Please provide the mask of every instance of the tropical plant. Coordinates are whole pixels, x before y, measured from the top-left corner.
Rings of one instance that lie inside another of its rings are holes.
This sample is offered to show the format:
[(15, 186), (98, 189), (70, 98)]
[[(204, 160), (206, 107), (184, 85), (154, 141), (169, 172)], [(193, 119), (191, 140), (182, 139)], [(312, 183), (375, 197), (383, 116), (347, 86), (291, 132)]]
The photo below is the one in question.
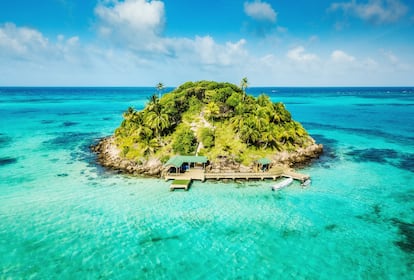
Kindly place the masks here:
[(164, 84), (160, 82), (156, 85), (157, 92), (158, 90), (158, 95), (159, 99), (161, 99), (161, 95), (164, 88)]
[[(157, 85), (158, 92), (149, 97), (145, 108), (141, 111), (137, 111), (132, 107), (128, 108), (123, 115), (124, 119), (119, 127), (115, 130), (116, 142), (125, 156), (132, 159), (154, 156), (167, 158), (176, 153), (185, 154), (194, 154), (197, 147), (197, 138), (203, 143), (204, 149), (211, 160), (221, 155), (231, 156), (247, 164), (253, 159), (276, 150), (291, 150), (309, 145), (313, 141), (303, 127), (292, 119), (291, 115), (286, 109), (283, 103), (273, 103), (269, 97), (262, 93), (256, 98), (245, 93), (249, 83), (247, 78), (243, 78), (239, 86), (227, 83), (221, 83), (206, 81), (188, 82), (180, 86), (173, 91), (163, 96), (159, 93), (163, 90), (162, 82)], [(206, 119), (209, 125), (205, 125)]]
[(215, 140), (214, 132), (213, 130), (207, 127), (206, 127), (201, 130), (201, 136), (200, 134), (201, 142), (202, 142), (204, 147), (206, 148), (210, 148), (210, 147), (214, 146), (214, 138)]
[(186, 126), (181, 126), (177, 131), (176, 135), (172, 144), (173, 151), (176, 153), (184, 155), (189, 155), (194, 153), (196, 149), (197, 143), (197, 141), (193, 131), (191, 131), (190, 127), (185, 125)]
[(164, 113), (160, 111), (149, 111), (146, 115), (145, 121), (149, 128), (153, 129), (155, 133), (159, 139), (160, 141), (161, 135), (163, 130), (169, 127), (170, 123), (169, 119), (168, 114)]
[(243, 94), (243, 101), (245, 98), (246, 94), (246, 90), (248, 86), (248, 81), (247, 77), (244, 77), (241, 81), (240, 87), (241, 87)]

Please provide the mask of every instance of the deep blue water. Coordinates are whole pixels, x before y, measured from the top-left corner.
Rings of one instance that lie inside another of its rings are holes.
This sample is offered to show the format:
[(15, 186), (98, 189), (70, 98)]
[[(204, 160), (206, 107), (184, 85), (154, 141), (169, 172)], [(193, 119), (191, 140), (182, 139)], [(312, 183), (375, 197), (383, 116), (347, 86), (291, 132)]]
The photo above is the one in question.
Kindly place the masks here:
[(88, 147), (102, 137), (111, 134), (122, 120), (122, 114), (128, 107), (143, 108), (149, 96), (155, 92), (155, 88), (0, 88), (0, 279), (54, 279), (58, 278), (151, 279), (273, 279), (414, 279), (414, 88), (269, 88), (248, 88), (247, 92), (255, 95), (266, 93), (275, 101), (284, 102), (296, 121), (300, 121), (314, 138), (325, 146), (325, 154), (310, 166), (300, 171), (312, 175), (312, 187), (303, 189), (296, 183), (280, 192), (270, 192), (271, 181), (220, 183), (216, 182), (194, 183), (189, 192), (168, 192), (169, 183), (156, 179), (133, 178), (108, 172), (96, 165)]

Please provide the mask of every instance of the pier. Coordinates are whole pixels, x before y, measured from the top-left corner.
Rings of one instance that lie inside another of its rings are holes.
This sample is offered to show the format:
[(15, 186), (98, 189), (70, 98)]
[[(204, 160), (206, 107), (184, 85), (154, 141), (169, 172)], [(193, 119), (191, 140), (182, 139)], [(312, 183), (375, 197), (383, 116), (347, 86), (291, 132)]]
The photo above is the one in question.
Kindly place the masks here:
[[(170, 189), (172, 191), (176, 189), (182, 189), (187, 190), (193, 180), (198, 180), (203, 182), (206, 180), (234, 180), (241, 179), (246, 180), (257, 179), (261, 180), (270, 179), (275, 180), (281, 177), (290, 177), (303, 183), (311, 177), (309, 175), (301, 174), (289, 168), (281, 166), (273, 166), (268, 171), (250, 172), (220, 171), (222, 172), (206, 172), (205, 168), (208, 161), (207, 157), (201, 156), (174, 156), (164, 165), (175, 172), (168, 172), (164, 174), (164, 178), (166, 181), (173, 180)], [(259, 160), (258, 161), (258, 170), (264, 167), (268, 168), (271, 162), (270, 160), (264, 158)]]
[(220, 172), (216, 173), (206, 172), (202, 169), (190, 169), (183, 173), (168, 173), (163, 177), (166, 181), (170, 180), (174, 180), (170, 186), (170, 190), (181, 189), (187, 190), (192, 181), (195, 180), (203, 181), (208, 180), (222, 180), (226, 179), (235, 180), (239, 179), (248, 180), (255, 179), (261, 180), (270, 179), (275, 180), (281, 177), (290, 177), (303, 183), (311, 177), (308, 175), (298, 173), (290, 169), (284, 168), (278, 168), (274, 168), (267, 172)]
[(170, 187), (170, 191), (174, 191), (176, 189), (184, 189), (186, 191), (188, 190), (191, 183), (191, 179), (189, 180), (183, 180), (175, 179), (172, 183)]

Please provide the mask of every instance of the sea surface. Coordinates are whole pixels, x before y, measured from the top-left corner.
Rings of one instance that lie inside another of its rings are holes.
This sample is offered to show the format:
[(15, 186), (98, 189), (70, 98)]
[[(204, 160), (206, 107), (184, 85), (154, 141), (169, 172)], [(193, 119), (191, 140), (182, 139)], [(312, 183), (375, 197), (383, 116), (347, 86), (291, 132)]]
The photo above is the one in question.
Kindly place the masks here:
[(311, 174), (312, 186), (303, 189), (297, 182), (278, 192), (270, 191), (274, 181), (194, 182), (189, 192), (180, 191), (169, 192), (169, 183), (159, 179), (130, 177), (105, 170), (97, 165), (89, 147), (101, 137), (112, 134), (122, 120), (122, 114), (130, 105), (140, 110), (156, 90), (152, 88), (0, 88), (0, 279), (414, 279), (414, 88), (247, 88), (249, 94), (267, 93), (275, 101), (283, 101), (295, 120), (301, 122), (313, 137), (325, 146), (325, 155), (299, 172)]

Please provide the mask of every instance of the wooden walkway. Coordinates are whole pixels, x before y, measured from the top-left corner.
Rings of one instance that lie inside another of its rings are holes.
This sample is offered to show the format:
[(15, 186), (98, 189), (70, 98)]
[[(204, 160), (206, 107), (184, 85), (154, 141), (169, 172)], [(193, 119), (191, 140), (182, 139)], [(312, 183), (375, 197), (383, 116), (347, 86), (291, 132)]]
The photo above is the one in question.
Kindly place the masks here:
[(176, 189), (185, 189), (183, 190), (188, 191), (189, 187), (191, 183), (191, 180), (174, 180), (170, 186), (170, 191), (174, 191)]
[(277, 167), (272, 169), (267, 172), (223, 172), (217, 173), (205, 172), (201, 169), (191, 169), (183, 173), (176, 174), (172, 173), (166, 174), (164, 178), (166, 181), (171, 180), (197, 180), (204, 181), (208, 179), (222, 180), (223, 179), (232, 179), (230, 180), (243, 179), (247, 180), (254, 179), (261, 179), (259, 180), (271, 179), (275, 180), (281, 177), (290, 177), (303, 183), (311, 177), (308, 175), (298, 173), (290, 169), (280, 168), (282, 167)]

